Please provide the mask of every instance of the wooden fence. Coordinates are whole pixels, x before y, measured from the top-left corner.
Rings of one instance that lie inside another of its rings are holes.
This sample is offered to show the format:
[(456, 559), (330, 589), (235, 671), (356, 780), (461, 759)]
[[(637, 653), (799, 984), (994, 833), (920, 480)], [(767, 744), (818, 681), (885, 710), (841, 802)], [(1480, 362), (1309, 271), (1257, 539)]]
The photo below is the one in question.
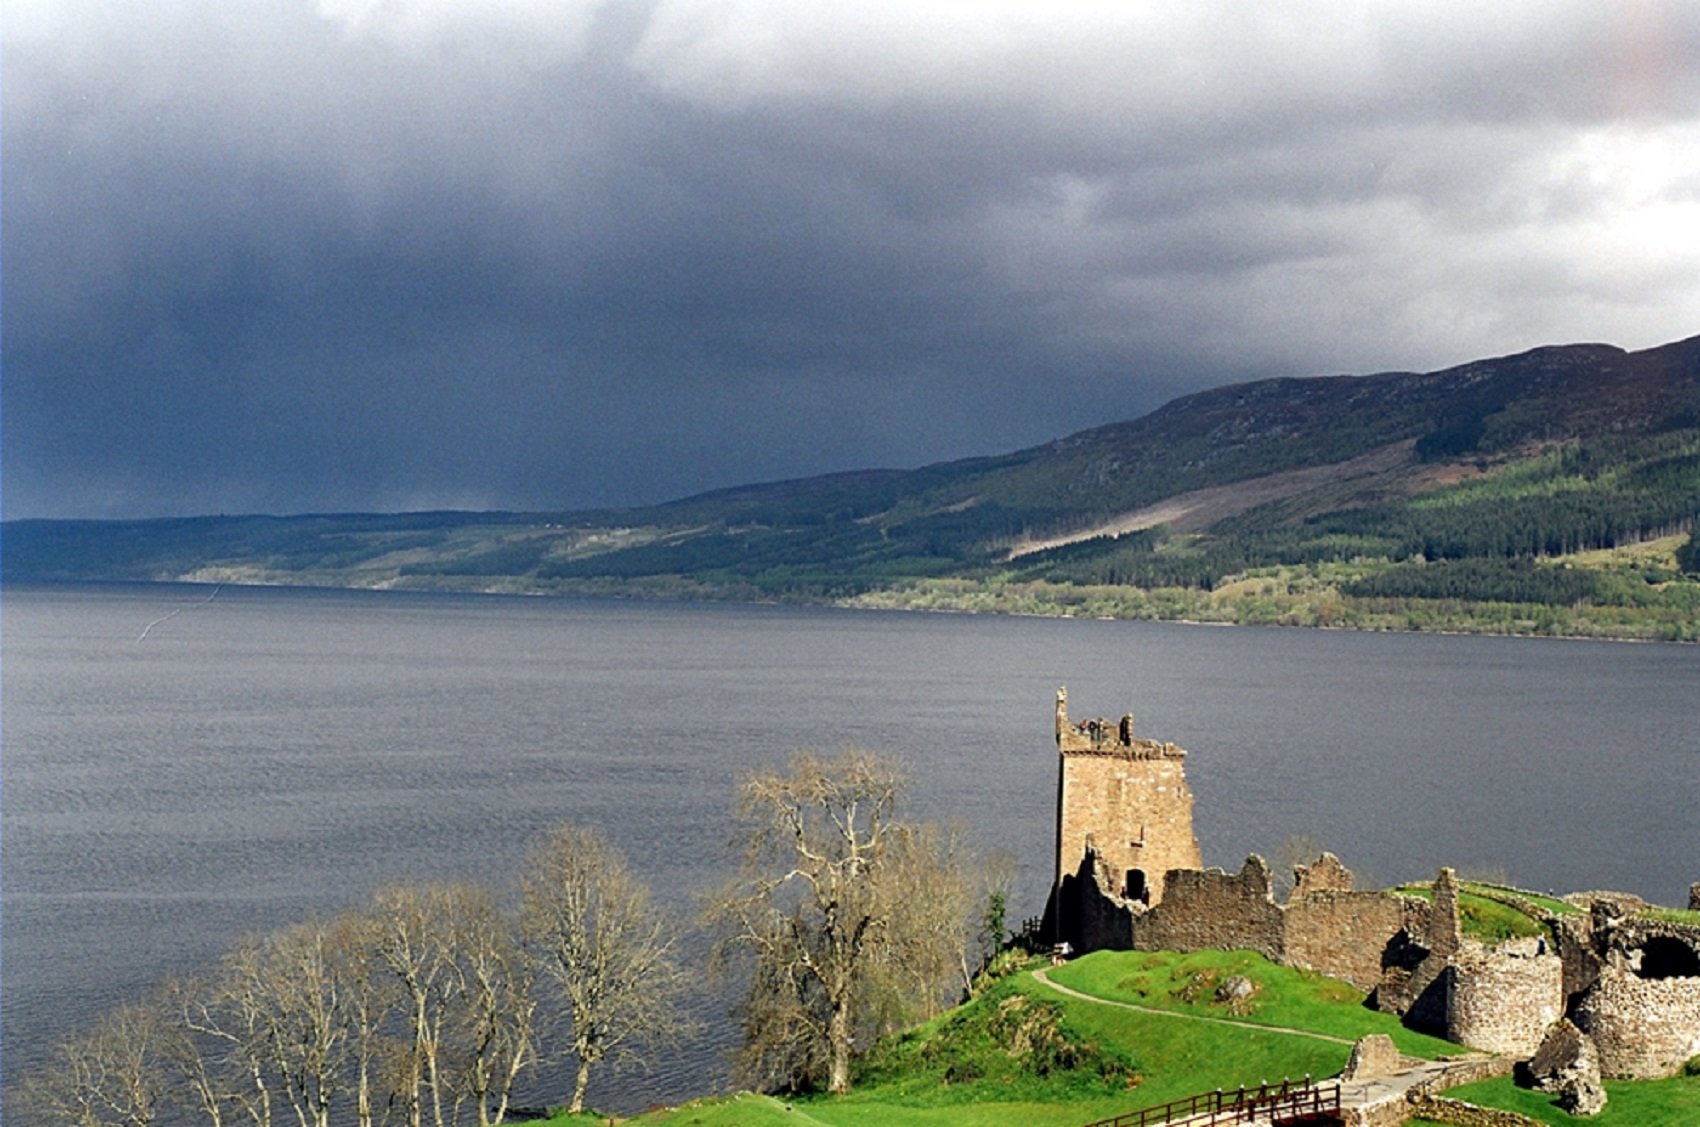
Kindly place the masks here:
[(1150, 1127), (1183, 1121), (1190, 1127), (1215, 1127), (1219, 1125), (1251, 1123), (1256, 1120), (1316, 1118), (1339, 1115), (1341, 1092), (1339, 1083), (1318, 1086), (1307, 1077), (1300, 1081), (1283, 1080), (1278, 1084), (1265, 1084), (1252, 1088), (1204, 1093), (1092, 1123), (1085, 1127)]

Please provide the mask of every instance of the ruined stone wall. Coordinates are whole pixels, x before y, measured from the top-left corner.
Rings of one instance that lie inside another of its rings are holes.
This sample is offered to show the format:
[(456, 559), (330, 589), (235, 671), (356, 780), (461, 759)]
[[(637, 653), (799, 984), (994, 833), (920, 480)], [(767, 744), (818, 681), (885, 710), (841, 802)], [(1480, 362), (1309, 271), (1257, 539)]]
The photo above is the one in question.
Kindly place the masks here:
[(1384, 954), (1389, 944), (1407, 926), (1408, 910), (1403, 897), (1388, 893), (1323, 890), (1292, 898), (1286, 907), (1282, 947), (1286, 963), (1347, 980), (1367, 992), (1381, 980)]
[(1558, 955), (1539, 948), (1536, 940), (1517, 940), (1493, 949), (1468, 941), (1453, 957), (1453, 969), (1446, 997), (1446, 1035), (1450, 1039), (1477, 1049), (1520, 1057), (1533, 1055), (1548, 1027), (1565, 1013), (1563, 962)]
[(1594, 947), (1592, 922), (1590, 916), (1554, 916), (1551, 921), (1556, 946), (1564, 967), (1564, 991), (1568, 999), (1576, 999), (1596, 981), (1603, 964)]
[(1391, 1075), (1404, 1067), (1403, 1057), (1389, 1035), (1383, 1034), (1371, 1034), (1358, 1039), (1354, 1044), (1346, 1065), (1340, 1074), (1340, 1080), (1353, 1081)]
[(1515, 1112), (1485, 1108), (1454, 1099), (1430, 1095), (1420, 1095), (1410, 1100), (1405, 1109), (1405, 1115), (1460, 1127), (1545, 1127), (1541, 1122)]
[(1173, 744), (1135, 738), (1131, 715), (1118, 722), (1090, 721), (1083, 727), (1068, 718), (1066, 690), (1058, 692), (1056, 734), (1060, 762), (1056, 872), (1059, 877), (1077, 871), (1090, 844), (1097, 849), (1100, 881), (1116, 896), (1156, 905), (1165, 894), (1164, 877), (1169, 870), (1202, 868), (1202, 856), (1193, 828), (1193, 797), (1184, 775), (1185, 752)]
[[(1336, 886), (1350, 884), (1350, 874), (1341, 866), (1329, 884), (1284, 906), (1273, 901), (1271, 873), (1262, 858), (1253, 855), (1236, 875), (1218, 870), (1179, 869), (1167, 872), (1164, 899), (1150, 908), (1123, 899), (1112, 887), (1114, 874), (1091, 875), (1090, 863), (1064, 879), (1060, 898), (1067, 934), (1082, 952), (1106, 947), (1151, 950), (1250, 949), (1276, 961), (1346, 979), (1368, 992), (1382, 979), (1384, 954), (1400, 933), (1425, 934), (1430, 906), (1422, 900), (1380, 892), (1351, 892)], [(1095, 848), (1088, 848), (1089, 861), (1099, 856)]]
[(1262, 857), (1250, 856), (1239, 874), (1228, 874), (1219, 869), (1170, 871), (1164, 901), (1134, 921), (1134, 948), (1141, 950), (1159, 950), (1250, 949), (1278, 962), (1283, 960), (1285, 925), (1283, 909), (1272, 900), (1272, 876)]
[(1650, 942), (1657, 940), (1670, 940), (1689, 949), (1694, 964), (1700, 969), (1700, 926), (1645, 916), (1614, 918), (1603, 924), (1596, 922), (1594, 926), (1595, 933), (1601, 942), (1602, 954), (1609, 950), (1627, 953), (1646, 948)]
[(1401, 1127), (1408, 1122), (1410, 1114), (1408, 1103), (1402, 1098), (1388, 1097), (1355, 1107), (1343, 1108), (1343, 1121), (1346, 1127)]
[(1411, 1095), (1435, 1095), (1452, 1088), (1513, 1074), (1516, 1062), (1504, 1057), (1480, 1057), (1471, 1059), (1461, 1059), (1448, 1064), (1444, 1072), (1418, 1082), (1409, 1089)]
[(1592, 1037), (1599, 1053), (1602, 1076), (1614, 1079), (1651, 1079), (1676, 1075), (1685, 1061), (1700, 1054), (1700, 978), (1645, 979), (1615, 961), (1603, 969), (1595, 983), (1576, 1005), (1572, 1016), (1577, 1026)]
[(1134, 915), (1145, 910), (1143, 905), (1135, 905), (1114, 895), (1104, 885), (1096, 868), (1097, 852), (1090, 849), (1076, 873), (1065, 875), (1055, 891), (1047, 915), (1054, 913), (1055, 925), (1045, 932), (1047, 937), (1068, 941), (1079, 954), (1102, 949), (1127, 950), (1133, 946)]
[(1429, 930), (1424, 943), (1433, 954), (1446, 957), (1459, 950), (1462, 944), (1461, 916), (1459, 906), (1459, 889), (1454, 870), (1444, 866), (1439, 871), (1433, 885)]
[(1299, 865), (1294, 870), (1294, 887), (1288, 900), (1300, 899), (1320, 892), (1331, 891), (1351, 892), (1355, 886), (1355, 876), (1332, 852), (1323, 852), (1316, 862), (1308, 865)]

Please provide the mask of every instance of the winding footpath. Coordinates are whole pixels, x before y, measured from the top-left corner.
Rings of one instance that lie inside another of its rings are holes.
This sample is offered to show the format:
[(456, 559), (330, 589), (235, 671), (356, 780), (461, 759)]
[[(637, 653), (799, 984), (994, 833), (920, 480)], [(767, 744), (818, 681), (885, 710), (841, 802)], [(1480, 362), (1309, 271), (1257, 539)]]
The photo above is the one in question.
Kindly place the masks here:
[(1273, 1032), (1325, 1041), (1350, 1047), (1355, 1043), (1349, 1039), (1291, 1027), (1264, 1024), (1235, 1019), (1184, 1013), (1098, 997), (1078, 991), (1051, 980), (1045, 968), (1033, 970), (1033, 977), (1050, 990), (1078, 1000), (1149, 1014), (1200, 1022), (1231, 1026), (1256, 1031)]
[[(1406, 1103), (1412, 1091), (1419, 1088), (1430, 1094), (1480, 1078), (1481, 1056), (1460, 1060), (1423, 1062), (1387, 1075), (1341, 1081), (1341, 1109), (1359, 1111), (1393, 1102)], [(1263, 1024), (1228, 1018), (1183, 1013), (1089, 995), (1051, 980), (1045, 968), (1032, 971), (1034, 979), (1051, 991), (1084, 1002), (1184, 1020), (1232, 1026), (1243, 1029), (1303, 1037), (1348, 1046), (1354, 1045), (1353, 1040), (1296, 1028)], [(1184, 1127), (1188, 1120), (1172, 1120), (1169, 1127)]]

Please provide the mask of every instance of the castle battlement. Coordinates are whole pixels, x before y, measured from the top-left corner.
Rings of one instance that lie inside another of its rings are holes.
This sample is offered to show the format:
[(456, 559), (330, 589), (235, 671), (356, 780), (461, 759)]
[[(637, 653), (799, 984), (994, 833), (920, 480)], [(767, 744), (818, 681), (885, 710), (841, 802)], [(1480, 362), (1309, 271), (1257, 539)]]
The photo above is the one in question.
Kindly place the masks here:
[(1134, 733), (1134, 719), (1132, 713), (1125, 713), (1116, 723), (1102, 717), (1071, 721), (1067, 713), (1067, 689), (1060, 688), (1057, 695), (1056, 722), (1056, 743), (1062, 755), (1089, 755), (1112, 756), (1131, 760), (1184, 759), (1187, 753), (1173, 743), (1139, 738)]

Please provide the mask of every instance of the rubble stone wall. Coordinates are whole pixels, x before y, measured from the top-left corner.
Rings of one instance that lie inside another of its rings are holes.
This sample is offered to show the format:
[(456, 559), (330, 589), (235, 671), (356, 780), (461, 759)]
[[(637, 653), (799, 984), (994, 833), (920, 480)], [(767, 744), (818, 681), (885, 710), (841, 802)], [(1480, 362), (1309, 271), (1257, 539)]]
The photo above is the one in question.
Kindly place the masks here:
[(1457, 1127), (1545, 1127), (1541, 1122), (1514, 1112), (1480, 1107), (1454, 1099), (1429, 1095), (1413, 1097), (1404, 1110), (1407, 1115)]
[(1592, 921), (1590, 916), (1561, 916), (1554, 919), (1553, 926), (1557, 948), (1564, 965), (1564, 990), (1567, 998), (1575, 998), (1594, 984), (1600, 972), (1603, 963), (1594, 948)]
[(1135, 948), (1141, 950), (1253, 950), (1278, 963), (1283, 960), (1285, 923), (1283, 909), (1272, 900), (1272, 876), (1262, 857), (1249, 857), (1239, 874), (1228, 874), (1219, 869), (1171, 871), (1167, 876), (1165, 899), (1135, 923)]
[(1089, 850), (1078, 871), (1070, 876), (1065, 876), (1059, 891), (1057, 908), (1062, 912), (1063, 927), (1057, 934), (1067, 937), (1079, 954), (1103, 949), (1126, 950), (1133, 946), (1134, 916), (1144, 911), (1143, 905), (1135, 905), (1114, 895), (1106, 887), (1096, 866), (1097, 853)]
[(1283, 948), (1286, 963), (1344, 979), (1368, 992), (1377, 985), (1383, 970), (1383, 955), (1390, 941), (1406, 926), (1407, 912), (1403, 897), (1388, 893), (1324, 890), (1293, 898), (1285, 908)]
[(1536, 1051), (1547, 1029), (1564, 1014), (1563, 964), (1558, 954), (1538, 952), (1533, 941), (1513, 941), (1491, 950), (1469, 941), (1454, 956), (1454, 969), (1447, 996), (1446, 1020), (1447, 1038), (1477, 1049), (1526, 1058)]
[(1576, 1025), (1592, 1037), (1599, 1052), (1601, 1072), (1607, 1079), (1648, 1079), (1674, 1076), (1688, 1059), (1700, 1055), (1700, 978), (1645, 979), (1620, 966), (1608, 965), (1574, 1009)]

